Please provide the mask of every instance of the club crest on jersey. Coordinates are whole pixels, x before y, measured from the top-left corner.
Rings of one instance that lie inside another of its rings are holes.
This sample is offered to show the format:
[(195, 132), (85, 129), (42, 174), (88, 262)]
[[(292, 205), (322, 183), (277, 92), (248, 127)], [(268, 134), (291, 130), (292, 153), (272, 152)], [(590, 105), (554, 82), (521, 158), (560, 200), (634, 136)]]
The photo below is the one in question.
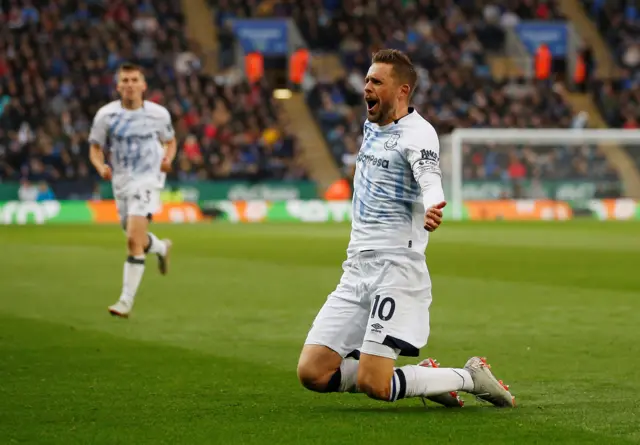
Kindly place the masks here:
[(366, 126), (364, 130), (363, 143), (367, 141), (371, 136), (371, 132)]
[(400, 138), (400, 134), (398, 133), (393, 133), (385, 143), (384, 145), (385, 149), (391, 149), (395, 148), (398, 144), (398, 139)]

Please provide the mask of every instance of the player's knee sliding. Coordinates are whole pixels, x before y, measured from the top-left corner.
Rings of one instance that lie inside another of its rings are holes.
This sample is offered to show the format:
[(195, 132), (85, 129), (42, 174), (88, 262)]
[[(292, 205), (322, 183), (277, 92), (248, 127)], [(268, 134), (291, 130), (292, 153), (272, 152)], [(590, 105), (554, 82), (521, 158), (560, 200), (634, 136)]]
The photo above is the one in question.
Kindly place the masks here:
[(388, 379), (383, 380), (375, 377), (369, 374), (359, 374), (357, 382), (358, 391), (365, 394), (371, 398), (384, 401), (390, 401), (391, 397), (391, 381)]
[(335, 392), (339, 386), (339, 377), (336, 385), (334, 381), (336, 378), (335, 371), (328, 371), (310, 367), (308, 366), (298, 366), (297, 372), (300, 383), (307, 389), (316, 392), (324, 393), (327, 392)]
[(297, 368), (298, 379), (305, 388), (317, 392), (335, 392), (340, 390), (341, 377), (340, 370), (342, 358), (338, 353), (326, 347), (317, 345), (306, 345), (303, 349), (300, 356)]

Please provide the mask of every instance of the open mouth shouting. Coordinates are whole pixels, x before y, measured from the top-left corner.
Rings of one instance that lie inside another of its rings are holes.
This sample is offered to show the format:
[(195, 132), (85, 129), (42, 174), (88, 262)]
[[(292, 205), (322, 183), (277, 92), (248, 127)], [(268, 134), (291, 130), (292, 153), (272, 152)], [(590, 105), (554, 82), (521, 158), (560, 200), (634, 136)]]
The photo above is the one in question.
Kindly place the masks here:
[(365, 101), (367, 105), (367, 108), (368, 114), (372, 115), (376, 114), (379, 110), (380, 106), (379, 100), (376, 98), (365, 98)]

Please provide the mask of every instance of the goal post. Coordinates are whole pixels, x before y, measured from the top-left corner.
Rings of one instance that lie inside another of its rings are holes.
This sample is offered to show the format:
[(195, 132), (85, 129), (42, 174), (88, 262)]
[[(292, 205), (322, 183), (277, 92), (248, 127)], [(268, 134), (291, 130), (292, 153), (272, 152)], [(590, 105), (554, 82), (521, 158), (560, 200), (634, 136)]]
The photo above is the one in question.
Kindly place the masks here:
[[(499, 219), (491, 217), (492, 211), (486, 209), (517, 205), (530, 205), (537, 200), (549, 202), (589, 205), (591, 199), (640, 198), (640, 131), (634, 130), (599, 129), (484, 129), (457, 129), (442, 139), (441, 164), (445, 193), (451, 206), (450, 215), (454, 220), (471, 219), (468, 213), (478, 214), (480, 206), (487, 216), (479, 219)], [(561, 215), (548, 215), (543, 219), (566, 219)]]

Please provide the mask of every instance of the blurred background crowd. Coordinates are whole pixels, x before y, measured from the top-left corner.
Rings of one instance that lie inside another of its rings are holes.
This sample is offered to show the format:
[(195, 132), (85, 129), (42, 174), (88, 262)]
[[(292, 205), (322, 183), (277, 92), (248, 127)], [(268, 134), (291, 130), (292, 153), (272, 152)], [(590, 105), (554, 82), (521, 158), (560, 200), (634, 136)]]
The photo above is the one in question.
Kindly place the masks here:
[[(634, 0), (584, 0), (580, 3), (613, 54), (619, 70), (613, 78), (598, 77), (591, 47), (580, 48), (584, 71), (579, 87), (568, 81), (573, 75), (565, 61), (554, 57), (545, 75), (513, 72), (496, 79), (488, 59), (504, 53), (508, 31), (524, 21), (564, 21), (559, 0), (281, 0), (211, 0), (208, 12), (215, 34), (217, 76), (204, 71), (205, 62), (211, 56), (187, 27), (181, 1), (167, 0), (1, 0), (0, 5), (0, 181), (22, 181), (24, 199), (50, 199), (68, 183), (85, 199), (97, 196), (96, 177), (87, 159), (87, 134), (97, 108), (115, 98), (115, 70), (123, 60), (143, 65), (149, 86), (147, 99), (167, 106), (173, 117), (179, 141), (179, 153), (171, 179), (190, 181), (230, 179), (259, 180), (301, 180), (311, 178), (309, 163), (304, 161), (301, 132), (273, 94), (275, 86), (268, 75), (255, 79), (237, 74), (233, 68), (244, 64), (236, 49), (237, 39), (231, 20), (255, 17), (292, 17), (311, 54), (334, 52), (342, 63), (342, 75), (331, 77), (311, 63), (299, 85), (333, 158), (347, 178), (353, 172), (364, 116), (362, 91), (371, 53), (386, 46), (408, 52), (417, 67), (419, 79), (413, 102), (418, 111), (432, 123), (442, 137), (457, 128), (584, 128), (593, 117), (567, 100), (567, 92), (579, 89), (590, 94), (609, 127), (637, 130), (640, 111), (640, 15)], [(556, 146), (541, 150), (526, 146), (473, 144), (463, 147), (465, 180), (554, 179), (616, 179), (618, 173), (598, 146)], [(637, 150), (632, 157), (640, 164)]]
[(239, 78), (214, 78), (202, 75), (198, 45), (187, 38), (180, 2), (159, 0), (141, 1), (10, 0), (2, 2), (0, 13), (0, 180), (22, 180), (30, 191), (24, 196), (34, 196), (49, 183), (59, 186), (66, 181), (87, 196), (87, 187), (78, 187), (78, 180), (94, 184), (97, 179), (89, 162), (87, 136), (94, 115), (100, 106), (116, 98), (115, 72), (122, 61), (132, 61), (143, 66), (149, 87), (146, 99), (165, 105), (171, 112), (179, 139), (180, 152), (173, 177), (185, 181), (225, 178), (281, 179), (305, 177), (305, 172), (295, 158), (297, 146), (278, 105), (266, 83), (250, 85)]

